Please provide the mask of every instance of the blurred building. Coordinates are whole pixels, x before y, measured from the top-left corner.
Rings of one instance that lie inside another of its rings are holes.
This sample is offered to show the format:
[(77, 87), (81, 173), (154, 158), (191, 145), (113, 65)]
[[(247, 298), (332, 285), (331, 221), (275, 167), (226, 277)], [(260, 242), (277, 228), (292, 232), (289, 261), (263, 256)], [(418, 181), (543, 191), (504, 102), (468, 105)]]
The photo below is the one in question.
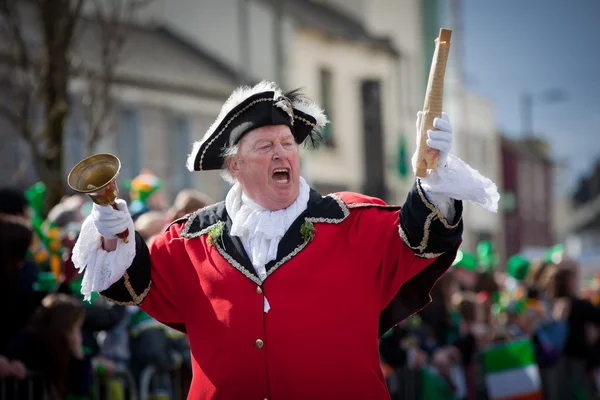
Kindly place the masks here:
[(554, 165), (549, 153), (548, 145), (542, 140), (533, 138), (521, 139), (511, 139), (503, 137), (501, 141), (503, 178), (502, 179), (502, 196), (501, 203), (502, 209), (506, 252), (508, 256), (522, 252), (534, 254), (535, 250), (547, 248), (555, 243), (552, 218), (553, 212), (553, 173)]
[(566, 248), (570, 256), (578, 260), (582, 268), (582, 278), (587, 278), (600, 273), (600, 159), (591, 169), (589, 173), (585, 176), (581, 177), (572, 196), (570, 203), (570, 212), (568, 218), (564, 220), (565, 224), (564, 228), (567, 232), (566, 243)]
[[(200, 138), (216, 116), (222, 103), (234, 87), (242, 83), (251, 84), (263, 79), (275, 80), (285, 89), (301, 87), (325, 109), (332, 122), (325, 130), (326, 144), (318, 151), (302, 153), (302, 174), (321, 192), (353, 190), (384, 198), (387, 202), (401, 204), (414, 180), (410, 160), (416, 146), (415, 118), (422, 106), (434, 40), (444, 19), (451, 15), (438, 0), (154, 0), (146, 8), (137, 13), (127, 26), (124, 56), (119, 63), (117, 84), (114, 93), (117, 104), (113, 130), (92, 150), (115, 152), (122, 160), (121, 179), (129, 179), (146, 167), (165, 179), (167, 191), (171, 198), (183, 187), (195, 187), (218, 199), (222, 199), (228, 186), (221, 181), (216, 172), (190, 173), (183, 167), (192, 142)], [(447, 71), (446, 109), (453, 120), (456, 136), (453, 152), (497, 182), (498, 161), (493, 107), (487, 100), (466, 91), (458, 63)], [(65, 175), (74, 163), (90, 152), (83, 140), (86, 128), (82, 121), (83, 82), (74, 79), (72, 83), (73, 108), (68, 122), (65, 158)], [(467, 205), (465, 212), (465, 246), (474, 247), (479, 239), (498, 237), (496, 217)], [(78, 37), (77, 48), (89, 64), (97, 63), (98, 44), (91, 32)], [(17, 164), (27, 167), (26, 158), (14, 156), (25, 151), (15, 138), (0, 166), (3, 170), (18, 171)], [(460, 60), (460, 31), (456, 29), (450, 60)], [(32, 181), (31, 168), (22, 168), (29, 176)]]
[[(146, 168), (163, 178), (166, 191), (172, 200), (180, 189), (193, 187), (203, 191), (213, 198), (220, 198), (222, 185), (218, 172), (190, 173), (185, 166), (187, 155), (191, 150), (191, 144), (201, 136), (215, 119), (223, 102), (236, 85), (236, 72), (197, 46), (192, 46), (174, 32), (165, 27), (137, 26), (128, 29), (125, 55), (118, 68), (123, 79), (114, 91), (118, 104), (116, 109), (114, 134), (105, 136), (95, 150), (113, 152), (122, 159), (122, 179), (130, 179), (136, 176), (142, 168)], [(77, 159), (73, 159), (65, 164), (68, 169)], [(88, 45), (85, 39), (79, 42), (84, 46)], [(69, 140), (71, 147), (78, 141)], [(75, 128), (68, 132), (77, 132)]]
[(252, 83), (262, 79), (276, 80), (284, 89), (301, 87), (327, 111), (332, 122), (326, 130), (326, 145), (317, 151), (303, 154), (302, 173), (322, 193), (340, 190), (360, 191), (398, 203), (402, 202), (412, 182), (409, 160), (415, 147), (415, 118), (424, 89), (415, 79), (420, 80), (422, 71), (420, 11), (419, 2), (415, 0), (390, 1), (266, 0), (189, 1), (168, 0), (155, 0), (149, 10), (138, 18), (138, 22), (160, 24), (184, 38), (191, 44), (207, 50), (237, 73), (238, 83)]
[(398, 74), (401, 56), (389, 38), (377, 36), (368, 31), (364, 23), (342, 8), (334, 5), (300, 0), (287, 0), (285, 10), (295, 21), (295, 30), (292, 55), (289, 66), (291, 80), (305, 87), (308, 94), (325, 109), (331, 122), (325, 129), (325, 145), (317, 151), (306, 153), (304, 158), (303, 173), (315, 188), (323, 193), (345, 190), (356, 191), (384, 199), (390, 202), (402, 202), (397, 189), (398, 179), (394, 161), (398, 154), (398, 137), (401, 130), (401, 82)]
[[(497, 125), (495, 111), (492, 103), (488, 99), (466, 90), (460, 99), (450, 96), (447, 109), (453, 119), (453, 126), (456, 136), (452, 152), (465, 161), (472, 167), (491, 180), (497, 185), (502, 197), (501, 184), (502, 178), (501, 143), (500, 137), (497, 132)], [(489, 240), (494, 242), (496, 250), (502, 254), (505, 252), (504, 245), (502, 223), (502, 209), (497, 213), (491, 213), (469, 202), (465, 202), (463, 216), (465, 223), (465, 230), (463, 236), (463, 246), (473, 252), (480, 241)], [(463, 114), (459, 111), (464, 108)]]

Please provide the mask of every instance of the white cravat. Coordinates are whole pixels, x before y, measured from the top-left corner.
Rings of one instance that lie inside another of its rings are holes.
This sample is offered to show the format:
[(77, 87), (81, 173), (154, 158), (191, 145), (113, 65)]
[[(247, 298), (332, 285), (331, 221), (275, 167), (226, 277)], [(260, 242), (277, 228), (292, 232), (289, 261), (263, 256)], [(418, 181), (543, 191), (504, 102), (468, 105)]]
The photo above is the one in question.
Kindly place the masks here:
[[(310, 192), (310, 188), (304, 179), (300, 176), (300, 185), (298, 198), (288, 207), (281, 210), (271, 211), (252, 201), (242, 190), (238, 182), (231, 188), (226, 197), (225, 204), (227, 212), (232, 221), (231, 235), (239, 237), (261, 281), (267, 278), (266, 264), (276, 258), (279, 243), (286, 232), (299, 215), (306, 210)], [(268, 311), (270, 307), (265, 296), (264, 311)]]

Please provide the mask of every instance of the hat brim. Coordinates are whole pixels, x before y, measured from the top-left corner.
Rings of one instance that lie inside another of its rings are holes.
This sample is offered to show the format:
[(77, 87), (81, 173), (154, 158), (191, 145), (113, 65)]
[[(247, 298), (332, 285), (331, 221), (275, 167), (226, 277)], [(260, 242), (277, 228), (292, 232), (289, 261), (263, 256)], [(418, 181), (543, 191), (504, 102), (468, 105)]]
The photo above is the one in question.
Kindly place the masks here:
[(328, 122), (322, 110), (308, 101), (296, 90), (283, 95), (274, 89), (249, 95), (232, 108), (222, 115), (216, 127), (211, 127), (203, 139), (194, 144), (192, 152), (188, 158), (188, 168), (192, 171), (201, 171), (222, 169), (225, 163), (224, 154), (227, 148), (238, 143), (245, 134), (260, 127), (274, 125), (284, 125), (289, 127), (297, 144), (303, 144), (308, 137), (311, 145), (316, 146), (320, 142), (321, 128)]

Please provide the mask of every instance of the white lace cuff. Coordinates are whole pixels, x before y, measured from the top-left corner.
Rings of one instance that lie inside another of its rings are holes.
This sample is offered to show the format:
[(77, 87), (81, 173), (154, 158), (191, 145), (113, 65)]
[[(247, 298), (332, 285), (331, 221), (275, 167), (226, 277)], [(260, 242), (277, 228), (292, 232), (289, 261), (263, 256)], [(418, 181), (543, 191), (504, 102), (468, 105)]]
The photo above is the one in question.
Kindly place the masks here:
[(73, 249), (72, 258), (73, 263), (80, 273), (84, 272), (81, 291), (84, 296), (84, 300), (90, 300), (92, 292), (100, 292), (107, 289), (121, 278), (132, 263), (136, 253), (135, 238), (135, 232), (132, 220), (130, 223), (129, 230), (129, 239), (128, 244), (119, 239), (117, 247), (114, 251), (108, 252), (102, 249), (101, 236), (96, 229), (91, 216), (88, 216), (84, 222), (78, 239)]
[(459, 158), (450, 154), (448, 157), (448, 162), (446, 168), (439, 168), (435, 171), (430, 172), (427, 177), (421, 179), (421, 186), (434, 203), (442, 210), (445, 203), (442, 196), (457, 200), (470, 201), (478, 205), (488, 211), (497, 212), (500, 196), (498, 192), (497, 187), (491, 180), (483, 176), (476, 170), (472, 168)]

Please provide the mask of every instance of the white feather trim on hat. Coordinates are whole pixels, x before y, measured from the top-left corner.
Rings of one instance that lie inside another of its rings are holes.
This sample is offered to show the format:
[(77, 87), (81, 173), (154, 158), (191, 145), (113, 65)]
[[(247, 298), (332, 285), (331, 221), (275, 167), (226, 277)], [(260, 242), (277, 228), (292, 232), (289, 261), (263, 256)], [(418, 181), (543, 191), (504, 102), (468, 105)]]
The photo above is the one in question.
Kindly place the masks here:
[(223, 121), (226, 116), (237, 106), (250, 97), (258, 93), (272, 91), (274, 92), (274, 99), (278, 98), (282, 93), (281, 89), (275, 83), (267, 81), (262, 81), (252, 87), (246, 86), (237, 87), (234, 91), (223, 105), (217, 118), (209, 128), (201, 140), (194, 142), (192, 151), (188, 156), (186, 164), (189, 171), (194, 171), (194, 163), (201, 145), (210, 137), (211, 137), (217, 128)]
[(292, 104), (293, 108), (298, 110), (315, 118), (316, 122), (316, 126), (319, 128), (323, 128), (329, 121), (326, 116), (324, 110), (314, 103), (309, 101), (305, 99), (301, 99), (293, 102)]

